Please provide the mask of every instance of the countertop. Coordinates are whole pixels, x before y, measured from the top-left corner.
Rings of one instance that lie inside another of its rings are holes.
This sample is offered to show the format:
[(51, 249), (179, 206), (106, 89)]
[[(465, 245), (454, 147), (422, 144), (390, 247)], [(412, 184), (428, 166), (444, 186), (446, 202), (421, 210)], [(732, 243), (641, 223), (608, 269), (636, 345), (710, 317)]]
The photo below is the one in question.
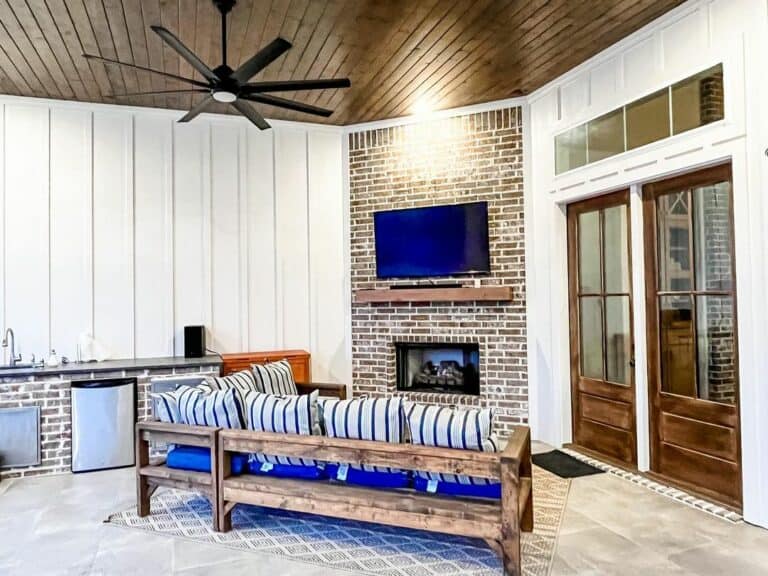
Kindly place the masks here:
[(166, 357), (131, 359), (123, 359), (107, 360), (100, 362), (72, 362), (55, 367), (23, 368), (10, 368), (0, 369), (0, 378), (7, 377), (18, 377), (56, 375), (74, 375), (86, 373), (108, 372), (126, 370), (154, 370), (208, 366), (220, 366), (222, 362), (221, 357), (214, 355), (208, 355), (200, 358)]

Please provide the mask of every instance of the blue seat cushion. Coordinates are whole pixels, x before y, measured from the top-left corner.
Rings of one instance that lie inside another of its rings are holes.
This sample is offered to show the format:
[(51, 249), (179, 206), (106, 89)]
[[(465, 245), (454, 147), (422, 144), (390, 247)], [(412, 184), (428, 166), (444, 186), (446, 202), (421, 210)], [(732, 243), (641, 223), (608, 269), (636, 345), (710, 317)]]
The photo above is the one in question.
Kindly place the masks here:
[(436, 483), (435, 490), (429, 490), (430, 482), (428, 479), (417, 476), (414, 479), (414, 488), (419, 491), (436, 493), (441, 495), (475, 497), (501, 499), (501, 483), (496, 482), (476, 484), (466, 484), (454, 482), (437, 481), (433, 482), (433, 487)]
[(252, 474), (270, 476), (284, 478), (291, 478), (315, 480), (316, 479), (326, 479), (327, 475), (323, 465), (299, 465), (261, 462), (252, 457), (248, 461), (247, 468), (248, 472)]
[(408, 471), (402, 470), (365, 470), (350, 466), (345, 466), (335, 463), (328, 463), (326, 466), (326, 471), (329, 477), (333, 479), (351, 484), (374, 487), (389, 488), (404, 488), (410, 486), (410, 475)]
[[(211, 472), (210, 453), (210, 449), (203, 447), (178, 445), (168, 452), (166, 460), (166, 466), (170, 468), (202, 472)], [(247, 455), (235, 453), (231, 457), (231, 470), (233, 475), (238, 475), (243, 473), (247, 465)]]

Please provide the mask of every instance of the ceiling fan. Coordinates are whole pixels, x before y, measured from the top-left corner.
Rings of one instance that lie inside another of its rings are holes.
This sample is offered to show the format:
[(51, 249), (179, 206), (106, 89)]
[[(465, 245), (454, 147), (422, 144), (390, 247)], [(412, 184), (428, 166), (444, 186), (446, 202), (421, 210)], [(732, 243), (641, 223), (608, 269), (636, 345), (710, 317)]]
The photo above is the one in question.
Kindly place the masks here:
[(330, 116), (334, 111), (268, 94), (272, 92), (345, 88), (351, 85), (349, 79), (343, 78), (250, 82), (248, 81), (292, 47), (291, 43), (279, 36), (234, 70), (227, 65), (227, 15), (235, 5), (236, 0), (211, 0), (221, 14), (222, 64), (212, 70), (171, 32), (158, 24), (150, 27), (169, 46), (190, 64), (206, 81), (202, 81), (90, 54), (82, 54), (85, 58), (149, 72), (192, 85), (194, 88), (121, 94), (115, 97), (208, 93), (206, 97), (191, 109), (179, 122), (189, 122), (215, 102), (229, 104), (261, 130), (271, 128), (264, 118), (249, 102), (261, 103), (296, 111), (326, 117)]

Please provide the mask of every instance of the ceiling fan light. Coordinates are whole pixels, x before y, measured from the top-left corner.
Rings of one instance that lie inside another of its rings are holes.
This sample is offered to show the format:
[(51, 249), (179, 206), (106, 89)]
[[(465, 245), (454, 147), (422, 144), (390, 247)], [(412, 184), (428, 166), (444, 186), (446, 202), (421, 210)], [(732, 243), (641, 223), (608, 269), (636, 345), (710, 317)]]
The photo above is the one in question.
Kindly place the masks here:
[(230, 103), (234, 102), (237, 98), (236, 94), (225, 90), (217, 90), (219, 91), (214, 91), (212, 95), (214, 99), (218, 102), (225, 103)]

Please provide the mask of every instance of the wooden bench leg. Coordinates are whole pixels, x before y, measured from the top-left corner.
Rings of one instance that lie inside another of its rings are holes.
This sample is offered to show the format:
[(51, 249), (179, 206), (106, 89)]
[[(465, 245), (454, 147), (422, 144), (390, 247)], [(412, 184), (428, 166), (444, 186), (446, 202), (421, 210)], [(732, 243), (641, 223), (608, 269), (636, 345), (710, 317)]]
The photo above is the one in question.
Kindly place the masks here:
[[(223, 486), (224, 480), (231, 475), (231, 454), (223, 450), (223, 440), (219, 437), (217, 443), (216, 450), (217, 454), (216, 461), (216, 467), (211, 469), (215, 471), (214, 481), (216, 484), (216, 503), (214, 506), (214, 529), (219, 532), (226, 532), (230, 531), (232, 526), (231, 515), (231, 511), (224, 499)], [(212, 458), (212, 464), (215, 459)]]
[(150, 514), (150, 501), (153, 490), (150, 490), (150, 486), (147, 478), (142, 476), (140, 472), (141, 468), (149, 464), (149, 442), (142, 437), (141, 431), (137, 429), (135, 433), (135, 457), (137, 488), (137, 515), (140, 517), (145, 517)]
[(518, 498), (519, 492), (519, 485), (518, 470), (508, 461), (501, 461), (501, 541), (502, 559), (505, 576), (522, 576), (521, 566), (520, 519)]

